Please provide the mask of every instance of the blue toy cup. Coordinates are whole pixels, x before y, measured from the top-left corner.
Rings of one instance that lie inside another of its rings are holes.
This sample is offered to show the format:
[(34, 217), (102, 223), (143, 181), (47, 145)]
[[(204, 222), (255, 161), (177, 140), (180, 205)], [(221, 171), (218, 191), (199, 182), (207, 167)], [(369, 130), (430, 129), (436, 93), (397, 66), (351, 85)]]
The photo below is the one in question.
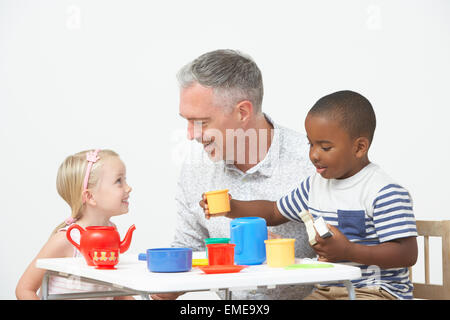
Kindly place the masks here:
[(192, 266), (192, 249), (188, 248), (152, 248), (154, 249), (149, 249), (144, 253), (140, 253), (138, 259), (140, 260), (147, 261), (147, 268), (152, 272), (160, 272), (164, 273), (179, 272), (186, 272), (191, 270)]
[(266, 249), (264, 241), (268, 239), (267, 228), (266, 222), (263, 218), (255, 217), (246, 217), (244, 218), (239, 218), (233, 219), (230, 223), (230, 243), (236, 244), (235, 251), (235, 263), (239, 265), (255, 265), (262, 264), (266, 259)]

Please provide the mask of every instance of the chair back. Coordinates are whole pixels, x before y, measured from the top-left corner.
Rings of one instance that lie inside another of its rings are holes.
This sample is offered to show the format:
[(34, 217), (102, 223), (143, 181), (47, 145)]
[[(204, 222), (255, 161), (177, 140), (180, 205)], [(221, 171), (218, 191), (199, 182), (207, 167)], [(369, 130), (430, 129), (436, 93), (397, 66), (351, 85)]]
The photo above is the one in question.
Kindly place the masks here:
[[(434, 221), (417, 220), (416, 222), (418, 234), (424, 237), (424, 247), (425, 283), (419, 283), (413, 282), (414, 289), (412, 297), (421, 299), (444, 300), (450, 299), (450, 220)], [(430, 276), (429, 237), (440, 237), (442, 240), (442, 269), (443, 275), (442, 279), (443, 283), (442, 285), (432, 284), (430, 282)], [(410, 267), (410, 278), (412, 281), (412, 270)]]

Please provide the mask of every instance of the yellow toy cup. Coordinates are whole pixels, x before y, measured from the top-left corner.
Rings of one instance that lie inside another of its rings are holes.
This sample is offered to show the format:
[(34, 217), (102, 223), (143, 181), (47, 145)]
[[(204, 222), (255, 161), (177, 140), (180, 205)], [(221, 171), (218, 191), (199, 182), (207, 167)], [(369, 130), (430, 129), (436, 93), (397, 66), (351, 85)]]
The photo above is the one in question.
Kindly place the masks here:
[(267, 265), (270, 267), (284, 267), (295, 263), (295, 247), (294, 245), (295, 239), (272, 239), (264, 241), (266, 245), (266, 253)]
[(223, 189), (225, 190), (221, 190), (206, 192), (205, 194), (208, 206), (209, 212), (210, 214), (214, 214), (228, 212), (230, 211), (230, 202), (228, 193), (228, 189)]

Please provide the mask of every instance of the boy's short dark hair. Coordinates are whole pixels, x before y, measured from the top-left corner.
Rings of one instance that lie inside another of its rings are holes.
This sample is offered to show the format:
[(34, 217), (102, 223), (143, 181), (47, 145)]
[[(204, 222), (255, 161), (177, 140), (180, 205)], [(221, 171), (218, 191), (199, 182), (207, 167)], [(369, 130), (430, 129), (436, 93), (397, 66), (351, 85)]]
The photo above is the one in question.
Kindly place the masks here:
[(312, 115), (320, 115), (338, 121), (344, 130), (347, 131), (351, 138), (355, 138), (363, 136), (368, 138), (370, 143), (372, 142), (376, 125), (376, 119), (374, 111), (370, 102), (365, 97), (358, 93), (348, 90), (344, 90), (333, 93), (323, 97), (317, 101), (307, 114)]

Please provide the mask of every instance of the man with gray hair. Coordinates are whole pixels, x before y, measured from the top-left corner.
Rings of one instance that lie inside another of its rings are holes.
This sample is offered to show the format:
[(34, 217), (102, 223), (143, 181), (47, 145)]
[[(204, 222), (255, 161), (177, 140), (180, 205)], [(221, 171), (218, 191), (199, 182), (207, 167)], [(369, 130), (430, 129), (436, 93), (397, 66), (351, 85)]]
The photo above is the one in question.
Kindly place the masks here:
[[(314, 168), (308, 158), (309, 147), (305, 136), (292, 130), (279, 126), (262, 112), (263, 82), (261, 73), (255, 62), (248, 56), (234, 50), (216, 50), (202, 55), (179, 70), (180, 98), (179, 115), (187, 120), (187, 132), (189, 140), (195, 140), (200, 143), (192, 147), (190, 156), (186, 158), (182, 166), (178, 182), (176, 198), (177, 210), (177, 226), (172, 247), (189, 247), (196, 251), (205, 251), (205, 238), (230, 237), (230, 220), (223, 217), (206, 220), (199, 204), (203, 192), (227, 188), (235, 200), (254, 200), (258, 199), (275, 200), (294, 188), (302, 180), (314, 172)], [(282, 286), (272, 289), (259, 289), (233, 292), (233, 299), (302, 299), (311, 292), (313, 286)], [(270, 232), (285, 238), (295, 238), (296, 257), (314, 257), (315, 253), (309, 245), (306, 231), (303, 224), (296, 224), (292, 222), (275, 227), (269, 227)], [(176, 298), (178, 294), (152, 295), (153, 299)]]

